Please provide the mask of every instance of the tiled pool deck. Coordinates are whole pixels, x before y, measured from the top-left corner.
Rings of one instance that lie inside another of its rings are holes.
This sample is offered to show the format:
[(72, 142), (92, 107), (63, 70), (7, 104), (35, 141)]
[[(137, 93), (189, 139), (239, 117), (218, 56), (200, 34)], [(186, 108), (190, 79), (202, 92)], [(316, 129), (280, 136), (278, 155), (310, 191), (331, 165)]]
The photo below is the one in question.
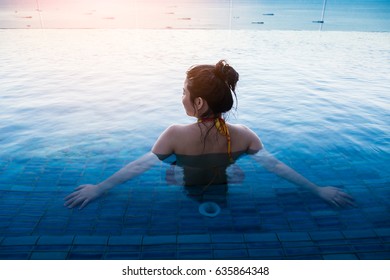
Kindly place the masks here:
[[(344, 188), (355, 197), (358, 207), (346, 209), (335, 209), (309, 194), (298, 190), (290, 184), (245, 161), (241, 163), (247, 172), (255, 172), (256, 176), (246, 176), (244, 189), (241, 185), (230, 185), (228, 194), (211, 194), (203, 199), (217, 202), (222, 208), (221, 214), (214, 218), (203, 217), (198, 211), (199, 202), (188, 197), (183, 188), (165, 185), (165, 166), (155, 167), (143, 175), (119, 187), (81, 211), (63, 207), (63, 199), (78, 183), (95, 182), (117, 170), (126, 160), (103, 162), (76, 159), (64, 161), (57, 159), (0, 160), (0, 259), (305, 259), (390, 259), (390, 186), (388, 174), (368, 169), (362, 170), (333, 166), (332, 171), (338, 176), (326, 182)], [(312, 165), (305, 175), (321, 177), (323, 168)]]

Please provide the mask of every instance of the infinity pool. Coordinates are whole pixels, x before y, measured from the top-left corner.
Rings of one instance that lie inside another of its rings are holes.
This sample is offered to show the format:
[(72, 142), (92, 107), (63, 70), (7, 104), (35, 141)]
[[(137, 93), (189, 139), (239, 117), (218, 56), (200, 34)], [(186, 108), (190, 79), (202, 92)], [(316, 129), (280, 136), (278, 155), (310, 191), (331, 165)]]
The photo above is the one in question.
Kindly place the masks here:
[[(387, 167), (390, 157), (390, 103), (390, 37), (389, 33), (227, 30), (0, 30), (0, 210), (0, 259), (7, 259), (248, 259), (390, 259), (390, 173)], [(241, 157), (228, 173), (233, 178), (241, 175), (240, 180), (230, 182), (227, 192), (210, 193), (200, 200), (216, 202), (222, 211), (214, 218), (201, 215), (198, 210), (200, 201), (191, 197), (183, 187), (169, 184), (165, 179), (169, 164), (163, 163), (120, 186), (82, 210), (64, 208), (62, 199), (81, 183), (98, 183), (129, 162), (148, 152), (161, 132), (172, 123), (190, 123), (195, 120), (186, 116), (180, 101), (186, 69), (193, 64), (216, 62), (225, 58), (240, 74), (237, 109), (228, 116), (229, 122), (246, 124), (259, 135), (268, 151), (316, 183), (340, 187), (356, 199), (357, 208), (336, 209), (306, 192), (266, 171), (249, 157)]]

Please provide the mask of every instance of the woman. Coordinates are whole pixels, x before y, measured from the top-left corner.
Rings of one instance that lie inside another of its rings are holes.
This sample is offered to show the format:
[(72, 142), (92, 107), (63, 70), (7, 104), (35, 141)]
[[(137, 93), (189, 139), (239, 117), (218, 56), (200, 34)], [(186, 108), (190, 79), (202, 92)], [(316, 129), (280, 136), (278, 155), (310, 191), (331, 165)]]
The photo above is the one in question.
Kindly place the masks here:
[[(241, 155), (248, 154), (268, 170), (293, 183), (310, 191), (336, 207), (341, 207), (353, 205), (353, 199), (339, 189), (331, 186), (319, 187), (278, 160), (264, 150), (262, 142), (254, 132), (243, 125), (224, 123), (223, 114), (231, 110), (233, 102), (236, 97), (235, 88), (239, 78), (238, 73), (222, 59), (215, 65), (202, 65), (194, 66), (187, 71), (187, 76), (184, 84), (182, 100), (187, 115), (197, 118), (197, 122), (187, 125), (171, 125), (160, 136), (149, 153), (130, 163), (104, 181), (96, 185), (87, 184), (79, 186), (74, 192), (65, 198), (65, 206), (72, 208), (77, 206), (81, 209), (110, 189), (144, 172), (160, 161), (165, 159), (172, 155), (176, 155), (178, 165), (183, 166), (184, 176), (184, 185), (196, 185), (205, 187), (215, 184), (227, 184), (226, 168), (237, 160)], [(201, 159), (202, 164), (194, 164), (193, 157)]]

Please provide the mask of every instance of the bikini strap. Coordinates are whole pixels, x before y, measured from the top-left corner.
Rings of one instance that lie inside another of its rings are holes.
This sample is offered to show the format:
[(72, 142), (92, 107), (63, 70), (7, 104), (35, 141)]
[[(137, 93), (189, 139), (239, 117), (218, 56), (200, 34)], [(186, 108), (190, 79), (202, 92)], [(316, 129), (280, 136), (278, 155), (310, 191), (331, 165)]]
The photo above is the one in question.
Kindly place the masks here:
[(227, 125), (225, 121), (222, 117), (219, 117), (215, 118), (204, 118), (198, 119), (198, 123), (214, 121), (217, 131), (222, 135), (226, 137), (227, 141), (227, 150), (230, 162), (233, 163), (234, 161), (232, 154), (231, 145), (231, 139), (229, 130)]

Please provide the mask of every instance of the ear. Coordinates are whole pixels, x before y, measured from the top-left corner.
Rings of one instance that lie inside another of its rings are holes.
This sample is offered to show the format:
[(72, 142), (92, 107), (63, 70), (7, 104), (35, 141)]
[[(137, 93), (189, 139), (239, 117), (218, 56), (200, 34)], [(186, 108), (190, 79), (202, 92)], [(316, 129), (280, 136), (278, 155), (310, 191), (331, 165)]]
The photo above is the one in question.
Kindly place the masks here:
[(198, 112), (203, 106), (205, 101), (200, 97), (196, 97), (198, 98), (195, 98), (194, 103), (195, 107), (197, 110)]

